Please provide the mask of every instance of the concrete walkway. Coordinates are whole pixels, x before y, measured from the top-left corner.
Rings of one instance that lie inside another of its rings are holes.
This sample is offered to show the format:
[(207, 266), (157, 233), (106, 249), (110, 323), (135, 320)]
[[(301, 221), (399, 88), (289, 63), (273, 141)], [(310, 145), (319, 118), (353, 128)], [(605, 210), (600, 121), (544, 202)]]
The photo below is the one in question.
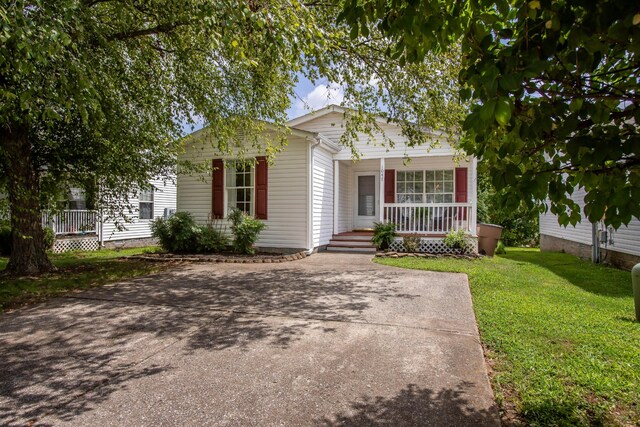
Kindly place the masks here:
[(373, 264), (369, 255), (319, 253), (304, 260), (281, 264), (221, 264), (191, 265), (174, 271), (102, 287), (0, 316), (0, 425), (292, 425), (357, 426), (372, 425), (499, 425), (499, 420), (485, 369), (466, 276), (398, 269)]

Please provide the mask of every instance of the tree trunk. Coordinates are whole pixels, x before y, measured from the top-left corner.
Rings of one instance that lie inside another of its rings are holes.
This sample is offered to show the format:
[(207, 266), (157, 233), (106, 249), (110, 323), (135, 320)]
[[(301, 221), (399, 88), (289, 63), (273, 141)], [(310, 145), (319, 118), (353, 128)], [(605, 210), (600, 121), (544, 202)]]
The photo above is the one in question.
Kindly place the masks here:
[(41, 220), (39, 177), (34, 165), (32, 148), (26, 128), (14, 125), (2, 129), (1, 143), (6, 155), (6, 162), (7, 184), (9, 196), (12, 233), (12, 245), (11, 254), (7, 269), (10, 274), (23, 275), (39, 274), (52, 270), (53, 266), (47, 256)]

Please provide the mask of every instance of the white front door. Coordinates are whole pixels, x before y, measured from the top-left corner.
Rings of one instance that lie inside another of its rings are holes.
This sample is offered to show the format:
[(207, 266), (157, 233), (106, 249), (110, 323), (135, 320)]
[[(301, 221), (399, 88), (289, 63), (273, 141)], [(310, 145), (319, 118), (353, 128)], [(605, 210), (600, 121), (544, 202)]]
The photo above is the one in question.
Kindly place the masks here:
[(378, 173), (374, 172), (355, 172), (354, 195), (354, 229), (372, 228), (374, 221), (378, 220), (379, 200), (379, 184)]

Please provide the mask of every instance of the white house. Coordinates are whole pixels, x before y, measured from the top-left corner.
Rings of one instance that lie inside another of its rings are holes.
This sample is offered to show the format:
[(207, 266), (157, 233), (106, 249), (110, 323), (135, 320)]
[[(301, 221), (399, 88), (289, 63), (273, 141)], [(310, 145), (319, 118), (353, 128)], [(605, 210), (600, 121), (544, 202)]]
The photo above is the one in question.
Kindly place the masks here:
[[(636, 263), (640, 263), (640, 222), (639, 218), (633, 218), (627, 226), (623, 226), (616, 230), (611, 227), (607, 227), (601, 222), (593, 224), (583, 217), (581, 221), (575, 227), (570, 225), (566, 227), (559, 225), (557, 216), (549, 212), (540, 215), (539, 221), (540, 227), (540, 247), (542, 251), (561, 251), (569, 253), (585, 258), (590, 258), (596, 262), (603, 262), (629, 269), (633, 267)], [(586, 194), (584, 189), (576, 189), (571, 197), (582, 209), (585, 207), (584, 198)]]
[(258, 246), (262, 248), (281, 248), (313, 250), (326, 248), (330, 250), (374, 251), (370, 244), (371, 229), (376, 221), (395, 222), (400, 233), (417, 233), (424, 237), (423, 245), (441, 245), (441, 238), (452, 229), (462, 229), (475, 236), (476, 212), (476, 158), (454, 162), (454, 149), (443, 140), (438, 148), (408, 147), (399, 128), (381, 119), (379, 124), (395, 143), (393, 148), (383, 146), (380, 134), (372, 144), (364, 134), (355, 147), (361, 154), (360, 161), (354, 161), (350, 150), (340, 146), (340, 138), (344, 131), (344, 117), (350, 110), (333, 105), (291, 120), (287, 124), (291, 131), (288, 137), (288, 145), (276, 155), (273, 163), (267, 164), (263, 153), (256, 148), (245, 155), (257, 159), (253, 167), (236, 166), (233, 158), (216, 152), (208, 142), (202, 140), (203, 131), (194, 132), (188, 140), (182, 159), (197, 162), (213, 162), (213, 175), (178, 174), (177, 210), (191, 212), (200, 224), (212, 218), (224, 218), (232, 207), (239, 208), (264, 221), (268, 227), (260, 234)]
[(56, 240), (53, 248), (54, 252), (62, 252), (72, 250), (93, 250), (102, 247), (131, 247), (148, 245), (153, 243), (150, 226), (153, 219), (170, 215), (176, 210), (176, 186), (173, 180), (154, 179), (149, 181), (149, 190), (140, 192), (139, 196), (130, 195), (129, 202), (132, 208), (131, 212), (126, 214), (125, 218), (114, 219), (95, 209), (87, 209), (84, 193), (79, 189), (71, 189), (65, 209), (53, 215), (43, 214), (43, 227), (52, 227), (56, 235)]

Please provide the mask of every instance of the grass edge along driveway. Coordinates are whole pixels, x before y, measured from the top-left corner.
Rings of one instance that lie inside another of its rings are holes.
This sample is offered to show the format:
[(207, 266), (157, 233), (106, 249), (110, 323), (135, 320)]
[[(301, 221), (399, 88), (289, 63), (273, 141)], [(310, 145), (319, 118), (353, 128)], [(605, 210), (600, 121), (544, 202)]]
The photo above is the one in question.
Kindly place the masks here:
[(474, 260), (409, 258), (376, 258), (376, 262), (397, 267), (436, 271), (468, 273), (476, 316), (488, 362), (492, 368), (492, 386), (507, 423), (534, 425), (640, 425), (640, 323), (634, 322), (631, 277), (629, 272), (591, 263), (564, 253), (543, 253), (536, 249), (509, 248), (506, 255)]
[[(122, 257), (155, 251), (156, 247), (144, 247), (119, 250), (104, 250), (81, 252), (71, 252), (60, 254), (49, 254), (58, 271), (34, 277), (6, 277), (0, 276), (0, 314), (5, 310), (43, 301), (49, 298), (66, 294), (73, 291), (85, 289), (156, 272), (168, 266), (164, 263), (154, 263), (138, 260), (126, 259)], [(0, 272), (5, 268), (8, 262), (8, 258), (0, 257)]]

